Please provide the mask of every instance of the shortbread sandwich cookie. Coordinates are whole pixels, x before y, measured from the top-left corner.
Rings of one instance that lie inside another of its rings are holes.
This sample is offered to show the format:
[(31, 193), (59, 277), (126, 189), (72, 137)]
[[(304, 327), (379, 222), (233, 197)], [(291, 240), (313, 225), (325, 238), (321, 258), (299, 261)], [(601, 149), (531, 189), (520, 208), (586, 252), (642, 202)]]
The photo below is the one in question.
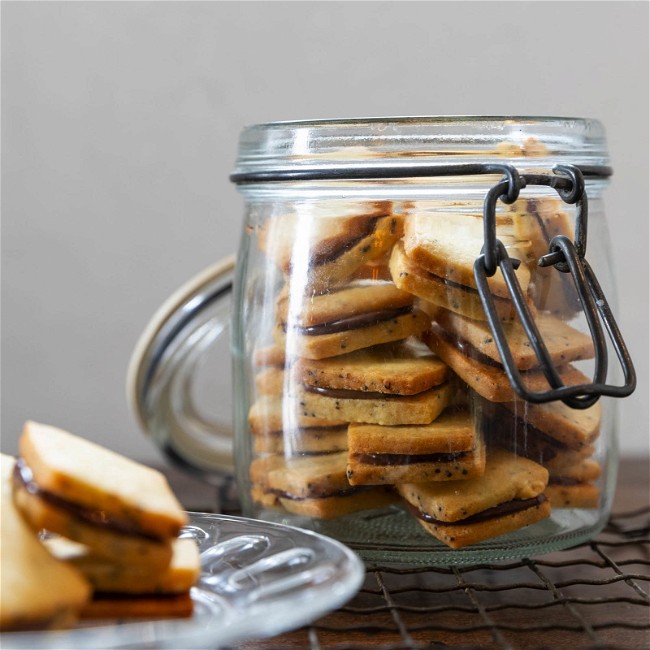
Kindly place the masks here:
[(560, 402), (552, 402), (542, 405), (518, 403), (490, 403), (483, 399), (481, 403), (481, 426), (489, 446), (501, 448), (532, 460), (544, 466), (549, 472), (549, 483), (545, 493), (554, 508), (578, 507), (583, 508), (593, 508), (598, 506), (600, 491), (595, 482), (600, 476), (601, 466), (593, 456), (595, 448), (592, 442), (596, 440), (599, 430), (600, 402), (585, 410), (574, 410)]
[(478, 430), (473, 425), (469, 412), (446, 409), (433, 423), (426, 425), (407, 425), (385, 426), (366, 424), (350, 424), (348, 431), (348, 454), (347, 477), (351, 485), (388, 484), (469, 479), (482, 474), (485, 467), (485, 448)]
[(70, 626), (76, 621), (82, 609), (91, 597), (91, 587), (80, 572), (53, 557), (39, 540), (37, 535), (23, 519), (12, 499), (12, 484), (15, 459), (3, 453), (0, 457), (1, 465), (0, 509), (1, 513), (0, 540), (0, 557), (2, 569), (0, 573), (0, 591), (2, 595), (0, 606), (0, 631), (13, 631), (58, 628)]
[(190, 538), (177, 538), (172, 542), (173, 554), (169, 566), (162, 570), (152, 570), (148, 567), (139, 565), (122, 565), (109, 561), (93, 552), (89, 547), (59, 536), (52, 536), (43, 542), (53, 556), (73, 566), (86, 577), (95, 591), (95, 595), (100, 594), (159, 595), (187, 593), (197, 581), (200, 573), (200, 562), (197, 542)]
[(501, 404), (520, 424), (524, 422), (529, 431), (539, 431), (571, 449), (578, 451), (591, 448), (592, 443), (599, 437), (602, 414), (601, 402), (597, 402), (586, 409), (574, 409), (559, 401), (555, 401), (543, 404), (526, 403), (515, 401)]
[(550, 504), (544, 493), (548, 480), (548, 471), (533, 461), (499, 450), (491, 450), (488, 454), (485, 470), (482, 476), (463, 481), (408, 483), (398, 485), (397, 490), (424, 529), (451, 548), (457, 549), (519, 529), (547, 518), (550, 514)]
[(14, 475), (14, 500), (23, 515), (35, 529), (46, 529), (89, 546), (99, 555), (123, 564), (130, 562), (163, 568), (169, 565), (172, 555), (172, 542), (188, 519), (161, 473), (89, 441), (52, 426), (27, 421), (19, 441), (20, 454)]
[(189, 591), (179, 593), (150, 595), (112, 594), (108, 593), (98, 594), (84, 606), (80, 614), (80, 619), (101, 620), (115, 620), (188, 618), (192, 616), (194, 611), (194, 602)]
[(255, 390), (258, 395), (270, 394), (279, 395), (284, 391), (285, 371), (291, 367), (291, 363), (287, 363), (286, 353), (284, 349), (275, 344), (255, 348), (252, 357), (252, 361), (255, 372)]
[(266, 346), (255, 347), (252, 357), (253, 364), (258, 368), (272, 367), (279, 368), (284, 368), (286, 361), (286, 356), (284, 348), (274, 343)]
[(569, 452), (566, 456), (558, 455), (546, 466), (549, 471), (549, 482), (545, 492), (551, 503), (552, 508), (598, 508), (600, 499), (600, 490), (597, 482), (601, 475), (601, 466), (595, 458), (584, 457), (576, 459), (576, 452)]
[(287, 355), (315, 359), (321, 359), (384, 343), (405, 339), (411, 336), (417, 336), (428, 326), (429, 316), (413, 306), (414, 296), (398, 289), (392, 282), (368, 282), (360, 281), (323, 295), (311, 297), (295, 305), (283, 296), (278, 303), (278, 322), (274, 330), (274, 336), (278, 345), (285, 347)]
[(512, 215), (514, 231), (519, 238), (530, 240), (532, 259), (529, 263), (531, 274), (530, 292), (537, 306), (541, 309), (562, 314), (566, 317), (573, 315), (581, 309), (577, 293), (570, 274), (561, 272), (553, 267), (540, 267), (537, 260), (550, 252), (550, 245), (553, 238), (560, 235), (574, 239), (568, 215), (561, 208), (561, 202), (558, 198), (544, 197), (519, 198), (510, 208)]
[[(488, 400), (501, 402), (514, 401), (516, 397), (504, 370), (496, 344), (487, 323), (466, 318), (447, 310), (439, 309), (430, 328), (421, 337), (435, 353), (452, 368), (455, 373), (474, 390)], [(594, 356), (593, 343), (589, 337), (548, 313), (539, 313), (537, 323), (553, 363), (566, 386), (590, 382), (587, 378), (570, 363)], [(548, 390), (548, 383), (539, 367), (539, 362), (521, 324), (515, 321), (503, 325), (515, 366), (521, 372), (522, 380), (529, 390), (538, 391)]]
[(270, 217), (258, 231), (260, 247), (288, 277), (295, 272), (303, 277), (306, 291), (320, 293), (345, 281), (363, 265), (376, 259), (389, 250), (393, 243), (402, 235), (403, 217), (392, 213), (391, 203), (387, 201), (356, 202), (332, 201), (307, 202), (296, 204), (293, 212)]
[[(406, 257), (414, 263), (429, 273), (456, 285), (475, 288), (474, 265), (484, 244), (484, 227), (482, 214), (451, 213), (437, 212), (433, 213), (415, 212), (405, 220), (403, 244)], [(511, 223), (508, 221), (497, 227), (497, 236), (503, 243), (510, 257), (524, 262), (530, 254), (530, 243), (515, 236)], [(504, 279), (500, 272), (487, 279), (492, 295), (508, 298), (509, 293)], [(531, 274), (526, 264), (522, 263), (515, 272), (523, 293), (526, 294)]]
[(347, 450), (347, 424), (336, 424), (332, 426), (306, 427), (274, 431), (254, 437), (254, 452), (259, 453), (284, 454), (290, 456), (295, 455), (322, 454), (343, 451)]
[(549, 484), (545, 492), (553, 509), (567, 509), (571, 508), (590, 509), (594, 509), (599, 507), (601, 494), (598, 485), (594, 482), (562, 477), (555, 477), (551, 476), (549, 479)]
[(344, 355), (319, 360), (301, 359), (296, 363), (295, 374), (297, 381), (296, 394), (303, 415), (324, 418), (341, 418), (347, 421), (390, 425), (395, 424), (427, 424), (433, 421), (449, 403), (453, 392), (447, 366), (420, 344), (403, 342), (398, 345), (381, 345), (363, 349)]
[(285, 373), (284, 368), (272, 367), (268, 367), (260, 370), (255, 376), (255, 388), (257, 395), (281, 395), (285, 387)]
[(296, 381), (315, 387), (397, 395), (415, 395), (446, 382), (451, 374), (447, 365), (438, 358), (423, 344), (416, 340), (410, 340), (372, 346), (342, 355), (316, 360), (302, 358), (296, 361), (293, 376)]
[(334, 453), (287, 459), (280, 456), (264, 457), (253, 460), (250, 472), (253, 489), (253, 498), (263, 505), (272, 506), (274, 497), (278, 504), (291, 513), (321, 519), (331, 519), (355, 512), (383, 507), (394, 503), (396, 499), (394, 493), (381, 487), (351, 486), (346, 476), (347, 452)]
[(427, 424), (433, 422), (450, 402), (453, 391), (451, 381), (414, 395), (392, 395), (388, 393), (371, 393), (359, 391), (333, 390), (316, 387), (299, 387), (297, 398), (301, 406), (303, 415), (321, 418), (334, 418), (338, 416), (352, 422), (363, 422), (384, 425), (407, 424)]
[[(445, 308), (471, 318), (485, 320), (486, 316), (476, 287), (459, 283), (445, 276), (435, 274), (418, 265), (406, 256), (402, 242), (398, 242), (393, 248), (389, 262), (392, 280), (398, 288), (408, 292), (423, 300), (425, 304), (420, 307), (428, 313), (427, 304)], [(498, 296), (493, 296), (496, 312), (501, 320), (510, 320), (515, 317), (516, 311), (512, 302), (509, 298)]]
[(255, 453), (284, 453), (291, 455), (310, 453), (326, 453), (336, 451), (343, 451), (347, 449), (347, 420), (320, 418), (304, 416), (298, 402), (292, 397), (277, 395), (261, 395), (253, 404), (249, 412), (249, 429), (253, 437)]
[(279, 499), (277, 494), (272, 491), (269, 483), (269, 476), (271, 472), (283, 467), (286, 461), (282, 454), (263, 454), (254, 458), (251, 462), (249, 468), (250, 490), (250, 497), (252, 502), (264, 508), (273, 509), (282, 509)]
[(476, 412), (487, 441), (525, 456), (546, 466), (558, 456), (566, 457), (571, 451), (574, 459), (582, 459), (594, 453), (593, 443), (598, 437), (600, 429), (601, 407), (600, 401), (586, 409), (574, 409), (559, 401), (555, 401), (544, 404), (534, 404), (521, 401), (496, 403), (476, 397), (480, 400)]

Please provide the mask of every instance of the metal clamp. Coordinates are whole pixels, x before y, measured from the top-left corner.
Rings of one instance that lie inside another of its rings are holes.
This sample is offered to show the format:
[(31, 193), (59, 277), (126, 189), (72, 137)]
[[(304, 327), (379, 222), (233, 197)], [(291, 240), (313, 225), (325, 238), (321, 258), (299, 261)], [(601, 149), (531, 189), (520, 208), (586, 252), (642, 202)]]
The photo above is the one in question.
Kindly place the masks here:
[[(594, 404), (601, 395), (623, 397), (632, 393), (636, 385), (636, 376), (631, 359), (614, 318), (593, 270), (584, 257), (586, 251), (588, 204), (583, 174), (579, 168), (569, 165), (559, 165), (553, 168), (553, 174), (510, 174), (489, 190), (484, 203), (484, 246), (474, 265), (474, 274), (479, 294), (507, 376), (517, 395), (528, 402), (541, 403), (559, 400), (576, 409), (584, 409)], [(549, 253), (541, 257), (538, 263), (543, 267), (553, 265), (559, 272), (570, 273), (580, 300), (594, 344), (595, 354), (595, 367), (592, 383), (567, 386), (563, 384), (526, 303), (525, 297), (514, 271), (519, 265), (519, 260), (510, 259), (504, 245), (496, 236), (496, 203), (498, 199), (511, 204), (517, 199), (520, 190), (528, 185), (545, 185), (555, 189), (564, 202), (576, 205), (575, 243), (562, 234), (551, 241)], [(540, 368), (550, 386), (550, 390), (535, 392), (527, 389), (514, 361), (486, 279), (495, 273), (500, 268), (517, 314), (540, 364)], [(608, 355), (607, 342), (603, 332), (603, 323), (624, 372), (624, 385), (618, 386), (605, 383), (608, 369)]]
[[(232, 173), (231, 180), (239, 185), (273, 182), (305, 181), (367, 180), (501, 174), (504, 178), (489, 190), (484, 203), (484, 247), (474, 266), (474, 273), (481, 300), (507, 375), (517, 395), (528, 401), (539, 403), (560, 400), (575, 408), (586, 408), (596, 402), (601, 395), (623, 397), (632, 393), (636, 385), (636, 376), (630, 356), (596, 277), (585, 259), (587, 236), (587, 196), (585, 192), (585, 178), (605, 178), (611, 175), (611, 168), (603, 166), (556, 165), (552, 174), (520, 174), (513, 165), (499, 162), (481, 163), (379, 162), (357, 163), (338, 162), (329, 165)], [(549, 252), (539, 260), (540, 266), (554, 266), (558, 271), (571, 274), (584, 309), (595, 348), (596, 367), (592, 384), (564, 386), (531, 315), (514, 272), (520, 262), (509, 258), (504, 246), (496, 237), (496, 203), (499, 199), (508, 204), (513, 203), (526, 185), (545, 185), (555, 189), (565, 203), (575, 204), (577, 210), (574, 243), (565, 237), (558, 236), (552, 240)], [(545, 392), (532, 392), (526, 389), (513, 360), (486, 280), (497, 272), (497, 268), (501, 268), (516, 310), (551, 388)], [(605, 384), (608, 362), (607, 347), (599, 315), (606, 328), (624, 372), (625, 382), (622, 387)]]

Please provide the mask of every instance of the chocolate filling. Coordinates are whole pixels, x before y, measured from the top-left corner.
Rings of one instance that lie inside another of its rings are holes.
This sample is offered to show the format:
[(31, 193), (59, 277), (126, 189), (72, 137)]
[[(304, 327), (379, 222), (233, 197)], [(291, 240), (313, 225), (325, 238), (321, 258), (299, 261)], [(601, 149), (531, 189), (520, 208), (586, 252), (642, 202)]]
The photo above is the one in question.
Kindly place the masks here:
[(34, 479), (32, 471), (20, 457), (15, 463), (13, 475), (14, 484), (19, 488), (23, 488), (30, 494), (42, 500), (50, 505), (66, 512), (71, 516), (82, 521), (87, 524), (100, 528), (107, 529), (124, 534), (158, 542), (163, 540), (155, 535), (143, 532), (130, 521), (113, 517), (101, 510), (94, 510), (59, 496), (47, 490), (41, 488)]
[(500, 446), (514, 451), (519, 455), (542, 462), (546, 462), (556, 457), (558, 453), (568, 450), (567, 446), (539, 429), (528, 423), (521, 417), (504, 408), (494, 404), (495, 414), (494, 420), (488, 416), (482, 417), (480, 426), (483, 432)]
[(578, 479), (567, 477), (556, 477), (550, 476), (548, 483), (549, 485), (570, 486), (575, 486), (584, 483)]
[(302, 501), (312, 499), (317, 499), (335, 497), (343, 497), (352, 496), (358, 493), (370, 490), (371, 486), (360, 486), (358, 487), (352, 487), (335, 491), (330, 493), (323, 493), (306, 496), (298, 496), (279, 489), (269, 489), (268, 492), (277, 496), (295, 501)]
[[(427, 275), (432, 281), (439, 282), (451, 288), (457, 289), (466, 293), (477, 296), (479, 295), (477, 288), (462, 284), (445, 277), (440, 276), (427, 270)], [(502, 296), (493, 295), (492, 297), (495, 301), (510, 302), (509, 299)]]
[(468, 452), (457, 452), (455, 453), (406, 454), (382, 453), (364, 453), (354, 454), (353, 458), (366, 465), (387, 466), (395, 466), (408, 465), (420, 463), (447, 463), (459, 460), (466, 456)]
[(503, 370), (503, 365), (480, 351), (468, 341), (456, 335), (450, 333), (434, 322), (432, 328), (435, 334), (455, 347), (460, 352), (469, 358), (481, 364)]
[(291, 440), (292, 436), (300, 438), (304, 436), (309, 437), (314, 437), (318, 439), (332, 437), (338, 433), (347, 432), (347, 423), (342, 425), (318, 427), (298, 427), (294, 429), (281, 429), (273, 431), (263, 432), (256, 432), (252, 435), (259, 435), (265, 437), (280, 437)]
[[(420, 393), (409, 395), (390, 393), (386, 393), (367, 391), (361, 391), (345, 389), (336, 389), (319, 386), (315, 386), (308, 384), (303, 384), (304, 389), (309, 392), (336, 399), (386, 399), (412, 397)], [(448, 382), (443, 382), (434, 388), (440, 388)]]
[(364, 229), (357, 236), (352, 239), (325, 246), (324, 250), (319, 252), (313, 251), (310, 252), (310, 265), (314, 266), (318, 266), (329, 262), (333, 262), (346, 252), (355, 246), (365, 238), (372, 234), (376, 227), (378, 219), (381, 217), (377, 216), (375, 217), (367, 217), (367, 222)]
[(369, 312), (353, 315), (337, 320), (315, 325), (297, 328), (301, 335), (314, 336), (343, 332), (370, 326), (385, 322), (406, 314), (412, 312), (412, 305), (407, 305), (399, 308)]
[(499, 504), (463, 519), (452, 522), (437, 520), (432, 516), (422, 511), (417, 507), (407, 502), (407, 506), (412, 513), (424, 521), (436, 525), (445, 526), (466, 525), (488, 521), (503, 516), (519, 512), (542, 505), (547, 499), (543, 493), (537, 496), (529, 499), (517, 499)]

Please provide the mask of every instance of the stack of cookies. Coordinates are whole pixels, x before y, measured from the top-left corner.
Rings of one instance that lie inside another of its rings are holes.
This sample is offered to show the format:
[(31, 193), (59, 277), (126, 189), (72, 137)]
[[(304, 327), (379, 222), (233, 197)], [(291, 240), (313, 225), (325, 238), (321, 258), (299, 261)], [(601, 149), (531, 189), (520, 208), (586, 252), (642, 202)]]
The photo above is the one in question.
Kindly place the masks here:
[[(536, 406), (521, 403), (510, 386), (487, 323), (474, 281), (473, 266), (483, 244), (483, 214), (459, 211), (443, 213), (433, 203), (333, 202), (315, 207), (297, 205), (293, 215), (271, 216), (258, 232), (260, 245), (284, 278), (273, 303), (273, 323), (253, 355), (256, 372), (253, 404), (248, 415), (254, 454), (250, 468), (252, 500), (261, 506), (324, 519), (396, 503), (412, 512), (427, 531), (454, 549), (530, 525), (549, 516), (551, 507), (597, 507), (599, 496), (595, 482), (601, 470), (593, 455), (600, 424), (599, 406), (577, 412), (560, 403)], [(591, 339), (566, 322), (576, 313), (577, 301), (554, 269), (537, 270), (537, 258), (547, 252), (550, 238), (568, 229), (568, 220), (553, 200), (529, 199), (497, 215), (497, 232), (511, 256), (522, 261), (516, 273), (559, 374), (567, 385), (588, 381), (576, 364), (594, 355)], [(519, 369), (531, 390), (544, 390), (549, 386), (516, 315), (503, 278), (498, 273), (488, 281)]]
[[(193, 608), (189, 590), (198, 580), (200, 568), (198, 547), (193, 539), (178, 537), (188, 519), (162, 474), (105, 448), (55, 427), (27, 421), (19, 442), (20, 457), (3, 457), (3, 515), (2, 544), (3, 630), (66, 625), (77, 616), (92, 618), (183, 617), (191, 615)], [(59, 582), (60, 592), (50, 591), (50, 603), (44, 603), (40, 610), (26, 598), (15, 603), (15, 612), (11, 613), (3, 594), (42, 591), (45, 567)], [(5, 508), (10, 509), (15, 523), (14, 534), (4, 528)], [(5, 574), (5, 567), (18, 568), (14, 577)], [(42, 544), (37, 534), (47, 530), (47, 538)]]

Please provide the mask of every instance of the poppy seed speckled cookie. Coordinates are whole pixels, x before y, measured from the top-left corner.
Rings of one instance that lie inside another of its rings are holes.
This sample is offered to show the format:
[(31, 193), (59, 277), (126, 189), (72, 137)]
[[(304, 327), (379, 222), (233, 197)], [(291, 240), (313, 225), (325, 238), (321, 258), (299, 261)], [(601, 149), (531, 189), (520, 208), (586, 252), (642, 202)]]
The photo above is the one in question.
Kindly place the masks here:
[(548, 471), (533, 461), (502, 451), (489, 451), (484, 474), (478, 477), (459, 482), (406, 483), (397, 486), (398, 491), (425, 530), (452, 548), (459, 548), (515, 530), (546, 518), (550, 515), (550, 504), (544, 493), (548, 480)]

